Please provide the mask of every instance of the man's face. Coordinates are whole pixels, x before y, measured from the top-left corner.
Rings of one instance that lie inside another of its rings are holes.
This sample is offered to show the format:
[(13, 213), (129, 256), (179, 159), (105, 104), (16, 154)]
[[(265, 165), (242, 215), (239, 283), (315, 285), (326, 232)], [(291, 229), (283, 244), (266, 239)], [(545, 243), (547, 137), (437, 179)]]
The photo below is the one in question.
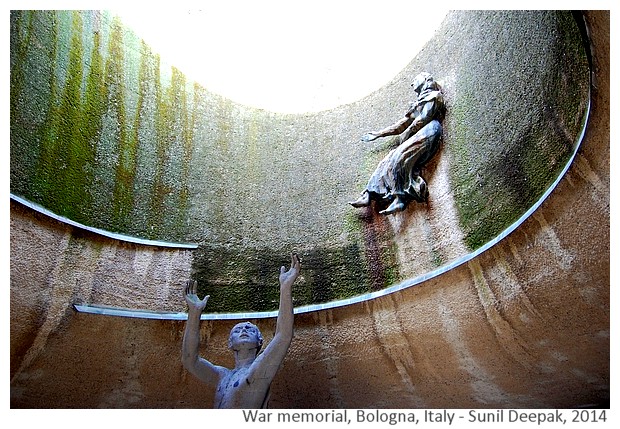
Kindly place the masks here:
[(426, 74), (421, 73), (415, 77), (413, 82), (411, 86), (412, 86), (415, 92), (419, 94), (422, 89), (423, 86), (426, 81)]
[(412, 84), (412, 86), (414, 90), (417, 94), (420, 94), (421, 89), (424, 83), (424, 80), (417, 78), (416, 79)]
[(241, 348), (255, 348), (259, 349), (262, 345), (262, 338), (260, 332), (256, 326), (248, 322), (236, 324), (231, 331), (229, 339), (229, 347), (234, 350), (237, 350)]

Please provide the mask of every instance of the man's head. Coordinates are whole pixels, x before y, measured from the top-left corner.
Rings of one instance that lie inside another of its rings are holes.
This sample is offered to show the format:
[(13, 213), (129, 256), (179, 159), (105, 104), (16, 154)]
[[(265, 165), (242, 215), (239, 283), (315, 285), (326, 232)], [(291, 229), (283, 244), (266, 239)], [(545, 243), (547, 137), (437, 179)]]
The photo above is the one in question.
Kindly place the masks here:
[(426, 72), (422, 72), (415, 77), (413, 82), (411, 85), (416, 93), (420, 94), (420, 93), (424, 88), (426, 86), (427, 82), (432, 82), (433, 80), (432, 76), (428, 73)]
[(237, 351), (241, 349), (251, 349), (255, 348), (257, 355), (263, 344), (263, 338), (257, 326), (249, 322), (242, 322), (233, 327), (230, 333), (228, 345), (230, 349)]

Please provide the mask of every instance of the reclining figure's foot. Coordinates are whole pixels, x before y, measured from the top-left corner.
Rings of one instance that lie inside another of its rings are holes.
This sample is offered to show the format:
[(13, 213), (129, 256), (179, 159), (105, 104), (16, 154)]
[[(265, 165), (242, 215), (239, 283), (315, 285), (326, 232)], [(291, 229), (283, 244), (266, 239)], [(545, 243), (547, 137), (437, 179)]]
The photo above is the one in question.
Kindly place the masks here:
[(364, 207), (370, 205), (370, 196), (368, 192), (364, 191), (360, 197), (360, 198), (355, 201), (349, 202), (349, 204), (356, 208), (360, 207)]
[(428, 196), (429, 194), (427, 186), (425, 182), (421, 182), (419, 186), (418, 197), (419, 202), (427, 202), (428, 200)]
[(388, 208), (379, 212), (381, 214), (387, 215), (402, 211), (405, 209), (405, 204), (397, 197), (390, 205)]

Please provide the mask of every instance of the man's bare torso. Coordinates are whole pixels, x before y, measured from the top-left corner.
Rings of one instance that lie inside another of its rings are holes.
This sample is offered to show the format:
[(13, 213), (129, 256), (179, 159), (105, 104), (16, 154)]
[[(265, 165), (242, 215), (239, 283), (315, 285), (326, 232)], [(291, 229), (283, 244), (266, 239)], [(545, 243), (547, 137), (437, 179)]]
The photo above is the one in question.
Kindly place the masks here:
[(251, 367), (230, 370), (223, 376), (216, 388), (214, 406), (216, 408), (263, 408), (269, 388), (269, 384), (265, 380), (255, 379), (251, 381)]

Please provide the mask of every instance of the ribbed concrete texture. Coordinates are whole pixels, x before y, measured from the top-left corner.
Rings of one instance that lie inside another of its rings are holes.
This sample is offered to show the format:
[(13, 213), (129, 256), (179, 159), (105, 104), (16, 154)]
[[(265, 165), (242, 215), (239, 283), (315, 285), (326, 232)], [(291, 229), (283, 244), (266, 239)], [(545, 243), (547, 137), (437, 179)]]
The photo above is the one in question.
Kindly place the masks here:
[[(610, 210), (609, 11), (585, 12), (591, 45), (593, 78), (591, 116), (585, 137), (571, 167), (545, 202), (511, 234), (494, 246), (469, 261), (416, 286), (362, 303), (296, 315), (294, 340), (271, 389), (271, 408), (546, 408), (608, 406), (610, 395)], [(139, 319), (79, 313), (71, 305), (83, 303), (165, 311), (184, 311), (180, 284), (192, 275), (194, 252), (129, 244), (91, 234), (50, 219), (16, 203), (11, 203), (11, 408), (211, 408), (214, 394), (184, 369), (179, 358), (184, 321)], [(201, 323), (202, 355), (215, 363), (230, 366), (233, 360), (226, 347), (229, 330), (238, 320), (211, 320)], [(380, 221), (392, 231), (399, 259), (414, 259), (416, 248), (408, 223), (425, 212), (412, 209), (407, 216)], [(438, 217), (414, 221), (436, 229), (437, 242), (456, 242), (445, 257), (447, 261), (466, 252), (461, 235), (443, 229)], [(448, 199), (452, 184), (443, 181), (446, 156), (435, 164), (430, 186)], [(268, 342), (274, 334), (275, 319), (254, 319)], [(366, 100), (384, 104), (391, 93), (380, 91)]]

